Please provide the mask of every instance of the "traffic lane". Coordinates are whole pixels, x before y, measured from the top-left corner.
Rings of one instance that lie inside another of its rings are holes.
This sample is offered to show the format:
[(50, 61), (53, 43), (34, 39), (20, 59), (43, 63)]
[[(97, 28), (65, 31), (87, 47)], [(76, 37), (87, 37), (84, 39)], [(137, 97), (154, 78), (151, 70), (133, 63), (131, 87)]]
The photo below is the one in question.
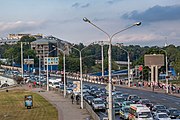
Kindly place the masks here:
[[(175, 96), (169, 95), (163, 93), (159, 93), (151, 91), (147, 91), (138, 89), (128, 88), (124, 87), (116, 86), (116, 90), (119, 90), (123, 92), (124, 93), (135, 94), (141, 97), (141, 98), (145, 98), (150, 100), (151, 101), (155, 104), (162, 104), (168, 107), (173, 107), (179, 109), (180, 109), (180, 98)], [(84, 81), (83, 84), (86, 84), (92, 86), (105, 87), (108, 85), (100, 84), (92, 83)]]
[[(124, 93), (135, 94), (141, 97), (141, 98), (145, 98), (150, 100), (151, 101), (155, 104), (162, 104), (168, 107), (173, 107), (179, 109), (180, 109), (180, 98), (175, 96), (169, 95), (163, 93), (159, 93), (151, 91), (147, 91), (138, 89), (128, 88), (117, 86), (116, 85), (116, 90), (119, 90), (123, 92)], [(107, 85), (98, 84), (86, 82), (82, 82), (85, 84), (88, 84), (92, 86), (95, 85), (99, 87), (106, 87)]]
[(122, 91), (124, 93), (135, 94), (141, 97), (141, 98), (145, 98), (151, 100), (153, 103), (158, 104), (162, 104), (168, 107), (174, 107), (178, 109), (180, 109), (180, 98), (175, 96), (169, 95), (162, 93), (158, 93), (151, 91), (147, 91), (136, 89), (127, 88), (121, 87), (116, 87), (116, 89)]

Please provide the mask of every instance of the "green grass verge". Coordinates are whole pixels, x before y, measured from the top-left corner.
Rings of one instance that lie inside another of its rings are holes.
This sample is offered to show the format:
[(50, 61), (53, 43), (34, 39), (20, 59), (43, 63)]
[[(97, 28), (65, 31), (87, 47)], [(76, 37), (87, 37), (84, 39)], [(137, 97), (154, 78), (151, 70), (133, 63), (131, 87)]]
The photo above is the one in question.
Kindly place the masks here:
[[(52, 106), (49, 102), (39, 95), (35, 93), (30, 92), (25, 90), (19, 89), (15, 90), (9, 90), (9, 92), (4, 92), (6, 91), (0, 92), (0, 120), (58, 120), (58, 113), (55, 107)], [(33, 106), (31, 109), (27, 109), (24, 105), (24, 96), (27, 95), (33, 95)]]

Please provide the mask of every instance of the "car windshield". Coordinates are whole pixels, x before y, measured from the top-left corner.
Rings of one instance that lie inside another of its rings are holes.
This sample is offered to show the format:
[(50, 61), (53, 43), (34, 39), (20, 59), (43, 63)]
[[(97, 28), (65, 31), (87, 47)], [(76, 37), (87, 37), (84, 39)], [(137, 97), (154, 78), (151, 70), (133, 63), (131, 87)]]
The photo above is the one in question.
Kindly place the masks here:
[(54, 82), (54, 85), (59, 85), (59, 82)]
[(170, 113), (175, 113), (173, 114), (178, 113), (179, 113), (179, 111), (175, 109), (173, 110), (169, 110)]
[(103, 104), (103, 101), (97, 100), (93, 102), (96, 104)]
[(151, 102), (148, 100), (143, 100), (142, 102), (143, 104), (147, 104)]
[(131, 106), (129, 105), (133, 103), (129, 101), (129, 102), (124, 103), (128, 106)]
[(151, 113), (149, 112), (142, 112), (140, 113), (139, 114), (139, 118), (148, 118), (152, 117)]
[(159, 116), (158, 114), (159, 118), (168, 118), (168, 115), (166, 114), (159, 114)]
[(166, 109), (166, 107), (162, 105), (163, 106), (157, 106), (157, 109)]
[(116, 97), (115, 102), (123, 102), (124, 100), (124, 98), (117, 98)]

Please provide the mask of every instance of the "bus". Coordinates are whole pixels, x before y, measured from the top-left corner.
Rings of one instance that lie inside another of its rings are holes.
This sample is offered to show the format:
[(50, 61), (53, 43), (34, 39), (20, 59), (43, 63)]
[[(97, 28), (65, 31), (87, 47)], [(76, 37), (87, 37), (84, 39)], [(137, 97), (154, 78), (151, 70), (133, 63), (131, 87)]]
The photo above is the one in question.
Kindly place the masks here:
[(153, 120), (153, 119), (150, 109), (144, 105), (140, 104), (131, 104), (130, 106), (129, 115), (128, 116), (129, 120)]

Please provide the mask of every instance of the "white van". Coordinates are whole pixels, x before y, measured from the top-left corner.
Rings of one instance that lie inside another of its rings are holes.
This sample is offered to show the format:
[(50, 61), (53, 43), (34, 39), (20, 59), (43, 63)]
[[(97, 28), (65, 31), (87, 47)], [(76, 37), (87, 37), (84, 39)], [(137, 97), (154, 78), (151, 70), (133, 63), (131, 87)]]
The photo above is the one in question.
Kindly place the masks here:
[(144, 105), (140, 104), (131, 104), (130, 106), (129, 115), (128, 116), (129, 120), (153, 120), (153, 119), (150, 109)]

